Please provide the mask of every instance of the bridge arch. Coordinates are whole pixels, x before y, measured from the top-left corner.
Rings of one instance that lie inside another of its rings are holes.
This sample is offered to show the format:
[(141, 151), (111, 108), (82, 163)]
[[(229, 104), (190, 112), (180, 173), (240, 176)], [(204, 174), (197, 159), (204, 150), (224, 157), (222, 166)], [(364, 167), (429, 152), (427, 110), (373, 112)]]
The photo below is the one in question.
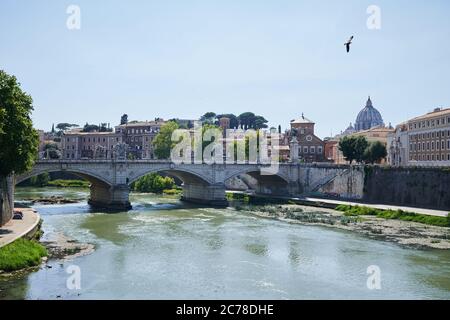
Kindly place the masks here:
[(177, 178), (185, 184), (194, 184), (205, 185), (205, 186), (213, 184), (209, 179), (203, 176), (192, 170), (184, 168), (172, 168), (169, 167), (165, 168), (152, 168), (147, 170), (141, 171), (137, 174), (130, 177), (127, 183), (130, 185), (144, 176), (153, 173), (163, 173)]
[(33, 177), (44, 173), (59, 172), (65, 172), (73, 174), (78, 176), (88, 181), (93, 185), (101, 185), (105, 187), (108, 187), (112, 185), (108, 180), (98, 174), (83, 170), (77, 169), (72, 169), (50, 168), (39, 168), (18, 176), (16, 176), (15, 181), (16, 185), (29, 179)]
[(280, 172), (272, 175), (263, 175), (259, 168), (247, 168), (234, 173), (225, 178), (225, 184), (228, 185), (230, 181), (234, 178), (238, 178), (250, 189), (260, 194), (274, 195), (290, 195), (292, 186), (289, 180), (285, 175)]

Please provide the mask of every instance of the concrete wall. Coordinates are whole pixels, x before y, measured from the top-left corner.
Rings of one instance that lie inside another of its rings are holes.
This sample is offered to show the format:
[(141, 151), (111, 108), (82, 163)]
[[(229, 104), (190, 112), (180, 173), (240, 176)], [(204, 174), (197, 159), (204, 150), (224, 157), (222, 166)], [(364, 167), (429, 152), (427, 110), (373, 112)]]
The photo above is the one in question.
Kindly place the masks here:
[(364, 188), (364, 200), (370, 202), (430, 208), (445, 210), (450, 210), (450, 168), (391, 168), (373, 167), (371, 168), (366, 168), (366, 174)]
[(8, 222), (12, 218), (12, 214), (14, 206), (14, 185), (12, 176), (7, 178), (0, 178), (0, 226), (2, 226)]

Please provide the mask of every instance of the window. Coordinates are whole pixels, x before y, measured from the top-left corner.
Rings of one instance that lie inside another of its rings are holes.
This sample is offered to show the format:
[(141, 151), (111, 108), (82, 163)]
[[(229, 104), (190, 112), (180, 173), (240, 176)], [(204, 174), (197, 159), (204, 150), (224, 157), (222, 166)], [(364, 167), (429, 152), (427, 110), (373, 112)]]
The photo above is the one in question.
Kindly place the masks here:
[(303, 147), (303, 153), (308, 153), (308, 147), (304, 146), (306, 147)]
[(313, 154), (315, 153), (315, 148), (316, 147), (312, 146), (310, 148), (310, 153)]
[(317, 154), (322, 154), (323, 153), (323, 149), (322, 146), (318, 146), (317, 152), (319, 153)]

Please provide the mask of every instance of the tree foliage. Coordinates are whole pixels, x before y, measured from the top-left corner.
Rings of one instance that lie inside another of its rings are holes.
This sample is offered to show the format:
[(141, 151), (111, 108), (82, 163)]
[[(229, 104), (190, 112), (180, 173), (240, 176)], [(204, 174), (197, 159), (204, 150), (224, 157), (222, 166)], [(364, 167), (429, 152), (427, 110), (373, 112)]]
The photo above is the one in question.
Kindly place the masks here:
[(50, 159), (58, 159), (61, 157), (61, 153), (56, 143), (51, 143), (51, 142), (45, 144), (44, 149), (45, 156), (47, 156), (47, 153)]
[(358, 163), (366, 162), (367, 163), (375, 163), (380, 161), (387, 156), (387, 151), (385, 145), (379, 141), (375, 141), (370, 144), (364, 136), (346, 136), (340, 140), (339, 144), (339, 148), (342, 152), (346, 160), (352, 163), (354, 159)]
[(123, 125), (128, 123), (128, 116), (127, 114), (123, 114), (121, 117), (120, 124)]
[(382, 142), (378, 141), (373, 141), (375, 142), (370, 143), (368, 147), (366, 149), (364, 155), (364, 160), (368, 163), (375, 164), (373, 163), (378, 163), (384, 158), (387, 156), (387, 152), (386, 147)]
[(107, 123), (102, 123), (98, 125), (86, 123), (84, 127), (83, 128), (82, 132), (111, 132), (113, 131), (112, 128), (108, 128)]
[(179, 128), (178, 124), (173, 121), (169, 121), (161, 127), (159, 132), (156, 136), (153, 141), (154, 151), (155, 154), (158, 159), (166, 159), (170, 158), (170, 154), (171, 150), (175, 145), (176, 143), (171, 141), (172, 134), (175, 130)]
[(204, 114), (204, 115), (200, 117), (200, 121), (203, 121), (201, 122), (209, 124), (213, 124), (215, 123), (216, 115), (214, 112), (208, 112)]
[(161, 176), (156, 173), (153, 173), (146, 175), (141, 178), (134, 183), (132, 187), (134, 191), (143, 192), (162, 193), (163, 190), (172, 189), (176, 187), (174, 179), (170, 177), (165, 177)]
[(0, 70), (0, 165), (0, 176), (4, 177), (14, 172), (20, 174), (29, 170), (32, 166), (35, 160), (38, 150), (39, 140), (37, 131), (33, 128), (30, 115), (33, 109), (31, 96), (22, 91), (16, 78)]
[[(78, 127), (78, 125), (77, 124), (63, 123), (58, 123), (56, 127), (59, 131), (65, 131), (73, 127)], [(52, 129), (53, 130), (54, 130), (53, 126)]]
[(368, 145), (367, 139), (363, 136), (346, 136), (340, 140), (339, 144), (339, 148), (342, 152), (346, 160), (350, 162), (350, 165), (354, 160), (357, 162), (363, 162), (364, 158), (365, 151)]

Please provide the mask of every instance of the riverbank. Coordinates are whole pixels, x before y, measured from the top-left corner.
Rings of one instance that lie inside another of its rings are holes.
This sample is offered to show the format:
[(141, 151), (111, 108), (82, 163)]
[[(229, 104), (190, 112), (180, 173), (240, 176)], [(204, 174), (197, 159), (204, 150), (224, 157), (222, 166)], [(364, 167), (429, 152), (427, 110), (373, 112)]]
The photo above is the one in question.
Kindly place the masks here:
[(287, 204), (283, 205), (247, 205), (237, 206), (236, 210), (243, 212), (247, 212), (256, 216), (274, 219), (290, 223), (294, 223), (308, 225), (315, 225), (355, 232), (372, 238), (396, 243), (403, 246), (419, 248), (450, 249), (450, 228), (427, 225), (415, 222), (379, 218), (375, 216), (366, 215), (352, 216), (346, 216), (345, 213), (333, 209), (319, 208), (293, 204)]
[(60, 259), (67, 260), (92, 253), (95, 247), (91, 244), (80, 243), (65, 236), (61, 233), (50, 234), (45, 241), (39, 241), (43, 233), (41, 229), (42, 221), (37, 211), (31, 208), (20, 206), (16, 206), (15, 212), (20, 211), (23, 215), (23, 220), (12, 220), (0, 229), (0, 276), (4, 277), (17, 276), (34, 271), (45, 265), (49, 259)]

